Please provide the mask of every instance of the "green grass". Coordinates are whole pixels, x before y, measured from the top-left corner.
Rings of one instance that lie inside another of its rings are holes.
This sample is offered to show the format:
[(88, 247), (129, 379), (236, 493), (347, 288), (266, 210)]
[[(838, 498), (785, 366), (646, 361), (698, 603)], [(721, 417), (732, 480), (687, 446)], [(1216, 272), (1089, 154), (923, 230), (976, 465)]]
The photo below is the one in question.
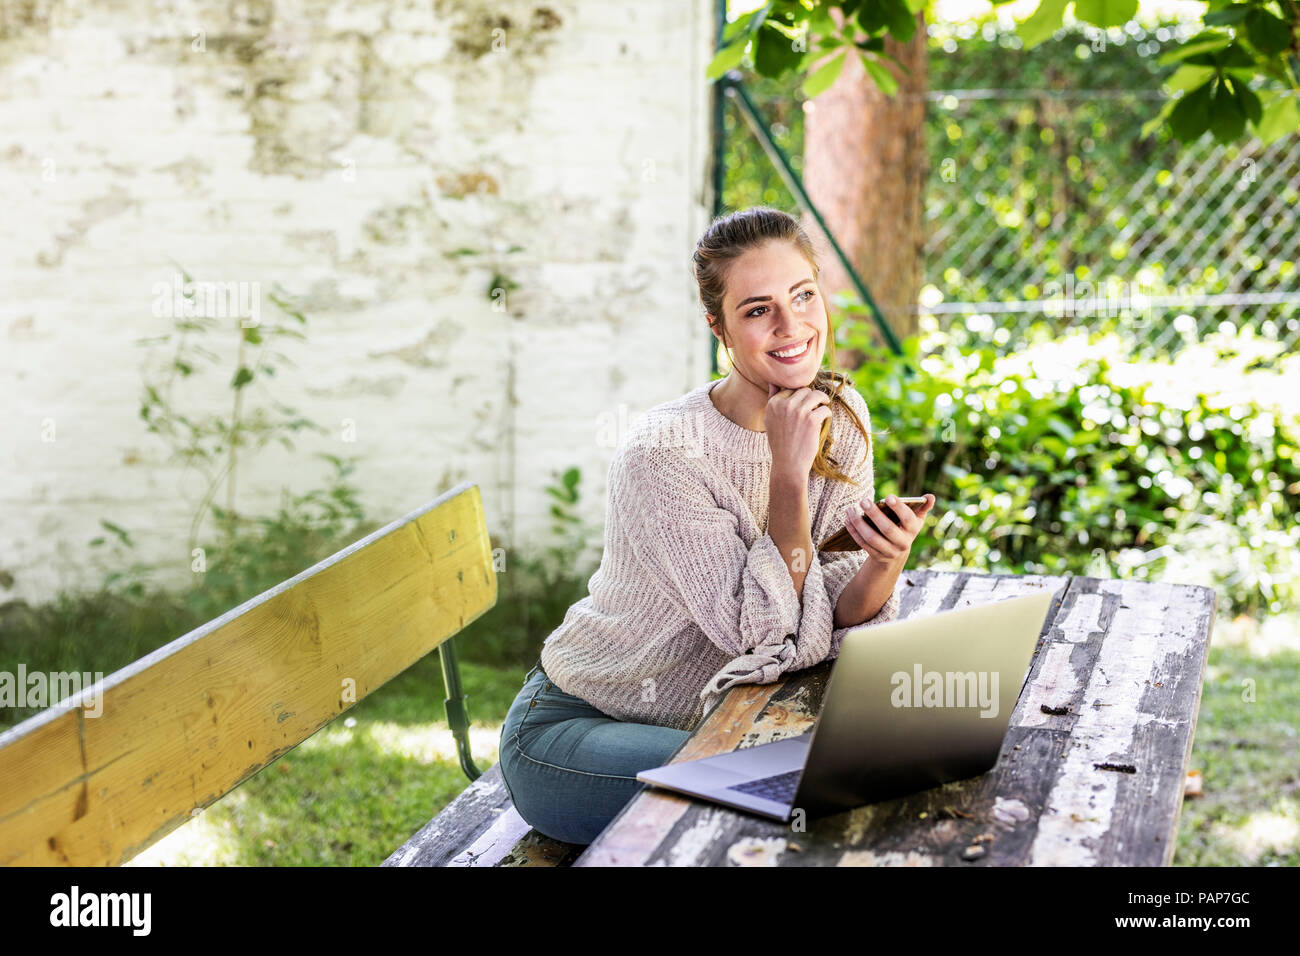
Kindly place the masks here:
[[(1261, 656), (1242, 646), (1217, 646), (1217, 641), (1211, 645), (1190, 768), (1203, 774), (1203, 796), (1184, 798), (1173, 864), (1192, 866), (1250, 865), (1300, 866), (1300, 707), (1300, 651), (1285, 649)], [(1244, 700), (1246, 680), (1253, 681), (1253, 701)]]

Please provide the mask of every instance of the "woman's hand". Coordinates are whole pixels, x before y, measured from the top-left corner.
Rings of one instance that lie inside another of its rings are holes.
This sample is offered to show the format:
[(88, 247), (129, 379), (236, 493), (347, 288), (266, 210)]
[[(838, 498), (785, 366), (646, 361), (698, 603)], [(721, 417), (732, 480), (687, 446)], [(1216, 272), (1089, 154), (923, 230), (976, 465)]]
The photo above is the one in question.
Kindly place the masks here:
[(870, 527), (859, 512), (857, 505), (849, 505), (846, 510), (845, 525), (852, 537), (873, 559), (886, 564), (904, 564), (914, 540), (923, 526), (923, 520), (933, 508), (936, 500), (934, 494), (926, 493), (927, 503), (922, 511), (914, 512), (912, 507), (898, 501), (895, 495), (886, 496), (885, 505), (900, 517), (901, 525), (897, 524), (871, 498), (864, 498), (859, 502), (874, 525), (883, 531), (883, 535)]
[(796, 389), (781, 388), (769, 382), (769, 397), (765, 409), (765, 428), (772, 454), (774, 474), (781, 472), (804, 481), (808, 478), (820, 447), (823, 422), (831, 419), (830, 396), (820, 390), (807, 387)]

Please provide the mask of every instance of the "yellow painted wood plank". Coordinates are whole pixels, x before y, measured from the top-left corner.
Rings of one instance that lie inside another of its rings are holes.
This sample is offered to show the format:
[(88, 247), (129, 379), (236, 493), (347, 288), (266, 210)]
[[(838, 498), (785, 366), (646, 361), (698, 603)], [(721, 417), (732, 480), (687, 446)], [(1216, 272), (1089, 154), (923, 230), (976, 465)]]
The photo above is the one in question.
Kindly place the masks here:
[(496, 601), (497, 585), (478, 487), (464, 482), (427, 505), (377, 531), (286, 582), (105, 678), (98, 704), (84, 690), (74, 707), (48, 710), (0, 735), (0, 865), (120, 865), (298, 744), (487, 611)]

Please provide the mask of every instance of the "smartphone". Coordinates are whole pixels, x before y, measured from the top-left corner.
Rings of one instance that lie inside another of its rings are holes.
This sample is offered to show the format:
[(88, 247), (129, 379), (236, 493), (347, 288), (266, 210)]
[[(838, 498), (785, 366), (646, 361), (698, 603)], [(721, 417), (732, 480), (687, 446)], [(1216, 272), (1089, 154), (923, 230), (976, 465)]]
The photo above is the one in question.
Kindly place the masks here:
[[(839, 552), (861, 550), (861, 547), (852, 536), (846, 526), (819, 546), (818, 551)], [(915, 513), (923, 510), (927, 500), (925, 496), (903, 497), (899, 496), (898, 501), (911, 507)], [(881, 510), (896, 524), (901, 525), (901, 521), (891, 508), (883, 500), (877, 503)], [(879, 528), (874, 524), (870, 517), (864, 516), (864, 520), (871, 529), (881, 533)]]

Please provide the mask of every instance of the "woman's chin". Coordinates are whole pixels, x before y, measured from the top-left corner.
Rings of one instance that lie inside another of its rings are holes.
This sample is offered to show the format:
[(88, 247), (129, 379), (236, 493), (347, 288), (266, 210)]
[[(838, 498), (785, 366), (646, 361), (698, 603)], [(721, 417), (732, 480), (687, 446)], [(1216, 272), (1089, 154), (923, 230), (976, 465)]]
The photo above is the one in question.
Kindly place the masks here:
[(773, 372), (770, 378), (771, 382), (780, 388), (797, 389), (811, 386), (816, 381), (817, 367), (802, 368), (798, 367), (793, 367), (788, 370), (784, 369)]

